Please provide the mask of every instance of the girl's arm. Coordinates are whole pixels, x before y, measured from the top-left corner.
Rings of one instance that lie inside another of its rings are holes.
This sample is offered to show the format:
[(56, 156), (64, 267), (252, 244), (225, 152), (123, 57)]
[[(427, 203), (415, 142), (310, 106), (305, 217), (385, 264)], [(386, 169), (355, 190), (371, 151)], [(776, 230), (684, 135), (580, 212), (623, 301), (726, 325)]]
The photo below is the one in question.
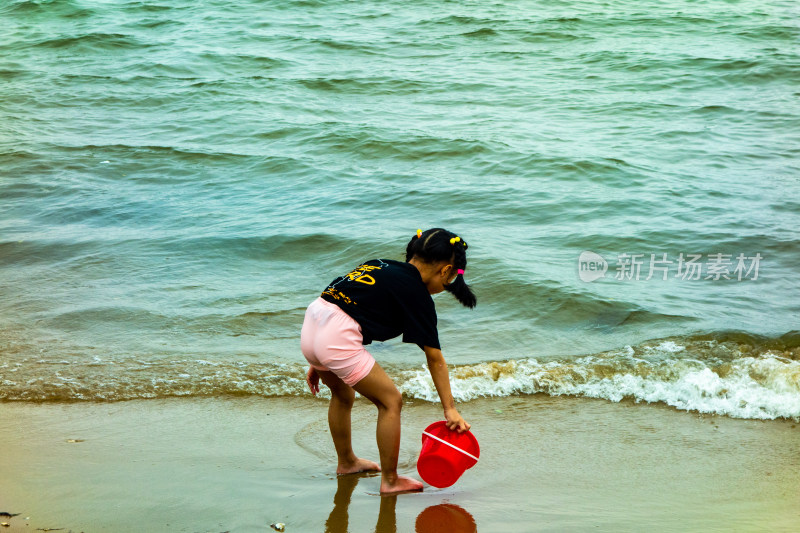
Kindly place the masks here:
[(469, 430), (471, 425), (466, 422), (456, 409), (454, 400), (452, 396), (449, 377), (448, 368), (441, 350), (427, 346), (423, 348), (426, 355), (428, 367), (435, 386), (439, 395), (444, 411), (445, 418), (449, 429), (455, 429), (460, 433)]

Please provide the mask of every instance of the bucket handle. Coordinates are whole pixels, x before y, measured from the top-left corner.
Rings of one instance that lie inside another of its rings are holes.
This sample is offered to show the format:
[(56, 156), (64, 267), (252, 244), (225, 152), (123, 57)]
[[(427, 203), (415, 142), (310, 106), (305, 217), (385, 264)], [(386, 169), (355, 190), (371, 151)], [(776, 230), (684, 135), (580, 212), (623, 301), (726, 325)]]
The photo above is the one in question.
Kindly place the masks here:
[(425, 435), (446, 445), (464, 454), (473, 459), (477, 462), (479, 458), (448, 442), (434, 435), (433, 435), (426, 431), (422, 431), (423, 435)]

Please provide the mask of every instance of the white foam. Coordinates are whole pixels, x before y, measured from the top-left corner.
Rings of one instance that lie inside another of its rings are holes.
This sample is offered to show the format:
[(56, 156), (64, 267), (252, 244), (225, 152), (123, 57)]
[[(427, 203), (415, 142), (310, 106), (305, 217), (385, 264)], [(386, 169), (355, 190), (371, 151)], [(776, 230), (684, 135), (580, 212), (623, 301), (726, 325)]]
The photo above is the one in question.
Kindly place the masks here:
[[(632, 357), (627, 351), (606, 357), (588, 356), (569, 362), (557, 361), (541, 363), (534, 359), (485, 363), (454, 368), (451, 372), (452, 394), (457, 401), (467, 401), (475, 398), (540, 393), (601, 398), (616, 402), (626, 398), (653, 403), (659, 402), (689, 411), (720, 414), (739, 418), (762, 419), (786, 418), (800, 420), (800, 362), (766, 354), (758, 358), (744, 357), (713, 368), (698, 360), (674, 358), (655, 362)], [(438, 401), (438, 396), (428, 371), (424, 368), (403, 373), (399, 382), (400, 390), (411, 397), (433, 402)], [(670, 344), (664, 348), (677, 352), (684, 351), (678, 345)]]
[(672, 341), (665, 341), (660, 344), (654, 348), (654, 350), (671, 353), (677, 353), (685, 350), (685, 346), (679, 345)]

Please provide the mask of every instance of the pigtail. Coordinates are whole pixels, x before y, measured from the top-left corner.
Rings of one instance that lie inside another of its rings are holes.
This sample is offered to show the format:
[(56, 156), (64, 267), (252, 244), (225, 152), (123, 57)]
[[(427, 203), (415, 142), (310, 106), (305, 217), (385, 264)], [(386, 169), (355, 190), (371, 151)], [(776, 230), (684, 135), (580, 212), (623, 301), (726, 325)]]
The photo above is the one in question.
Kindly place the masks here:
[(444, 288), (453, 295), (463, 305), (469, 308), (474, 308), (476, 304), (476, 297), (471, 288), (464, 280), (463, 274), (458, 274), (455, 280)]
[(466, 250), (469, 248), (466, 242), (460, 239), (453, 244), (454, 250), (454, 266), (459, 272), (453, 282), (446, 286), (445, 289), (452, 294), (463, 305), (469, 308), (474, 308), (476, 304), (476, 298), (470, 286), (465, 282), (463, 273), (466, 266)]

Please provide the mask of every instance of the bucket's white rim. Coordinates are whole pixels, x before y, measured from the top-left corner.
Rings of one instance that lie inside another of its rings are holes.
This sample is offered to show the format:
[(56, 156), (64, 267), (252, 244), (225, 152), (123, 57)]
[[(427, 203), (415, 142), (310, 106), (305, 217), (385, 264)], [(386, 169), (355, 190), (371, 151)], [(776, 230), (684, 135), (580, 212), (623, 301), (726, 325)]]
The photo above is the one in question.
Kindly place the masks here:
[(422, 431), (423, 435), (425, 435), (438, 441), (450, 447), (475, 460), (476, 462), (479, 461), (479, 458), (452, 444), (426, 431)]

